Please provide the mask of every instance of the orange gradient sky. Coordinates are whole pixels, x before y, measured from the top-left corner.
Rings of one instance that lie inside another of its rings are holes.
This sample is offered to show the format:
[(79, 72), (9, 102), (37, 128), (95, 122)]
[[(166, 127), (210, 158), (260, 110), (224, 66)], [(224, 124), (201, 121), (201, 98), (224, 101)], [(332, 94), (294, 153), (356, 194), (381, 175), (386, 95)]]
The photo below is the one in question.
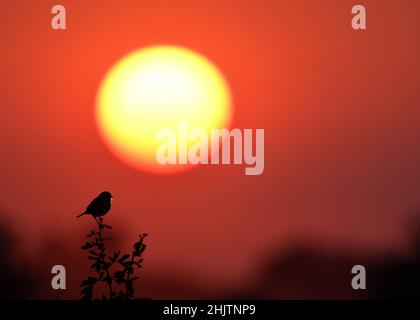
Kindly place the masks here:
[[(406, 219), (420, 206), (420, 92), (418, 88), (420, 73), (418, 36), (420, 3), (416, 1), (363, 1), (368, 11), (368, 31), (356, 32), (350, 26), (352, 1), (113, 1), (62, 1), (67, 10), (67, 31), (53, 31), (50, 26), (52, 1), (7, 0), (0, 3), (0, 207), (36, 258), (41, 256), (41, 245), (50, 242), (78, 252), (84, 234), (94, 223), (88, 219), (74, 219), (100, 191), (109, 190), (116, 196), (108, 220), (115, 230), (120, 229), (122, 245), (126, 245), (142, 231), (150, 234), (145, 262), (144, 278), (160, 272), (188, 275), (198, 283), (234, 286), (258, 270), (260, 261), (275, 248), (285, 248), (296, 241), (309, 238), (326, 246), (335, 246), (368, 252), (404, 248)], [(235, 104), (232, 128), (265, 128), (265, 170), (261, 176), (245, 176), (241, 166), (204, 166), (175, 175), (156, 175), (132, 169), (114, 156), (103, 142), (95, 122), (95, 98), (102, 79), (111, 66), (128, 53), (139, 48), (159, 44), (179, 45), (200, 52), (218, 66), (230, 85)], [(49, 272), (50, 264), (66, 264), (70, 270), (80, 264), (58, 253), (39, 266)]]

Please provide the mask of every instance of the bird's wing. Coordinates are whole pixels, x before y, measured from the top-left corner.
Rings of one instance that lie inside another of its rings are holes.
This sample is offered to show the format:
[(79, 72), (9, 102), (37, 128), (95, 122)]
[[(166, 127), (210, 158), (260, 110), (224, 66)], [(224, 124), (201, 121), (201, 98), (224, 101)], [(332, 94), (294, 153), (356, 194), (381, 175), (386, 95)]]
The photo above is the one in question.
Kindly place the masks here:
[(97, 196), (96, 198), (92, 200), (92, 201), (87, 207), (85, 211), (85, 213), (91, 213), (95, 212), (95, 211), (98, 206), (99, 200)]

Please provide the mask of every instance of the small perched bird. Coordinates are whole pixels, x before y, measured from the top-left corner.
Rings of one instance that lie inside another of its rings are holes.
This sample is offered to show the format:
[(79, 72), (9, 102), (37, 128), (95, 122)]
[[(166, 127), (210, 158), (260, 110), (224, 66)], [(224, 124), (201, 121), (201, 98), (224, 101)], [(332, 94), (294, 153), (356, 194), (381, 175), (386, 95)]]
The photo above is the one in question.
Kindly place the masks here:
[(102, 192), (94, 199), (92, 201), (87, 207), (85, 211), (76, 217), (78, 218), (86, 214), (91, 215), (95, 218), (100, 217), (104, 215), (110, 210), (111, 206), (111, 200), (113, 197), (110, 192), (106, 191)]

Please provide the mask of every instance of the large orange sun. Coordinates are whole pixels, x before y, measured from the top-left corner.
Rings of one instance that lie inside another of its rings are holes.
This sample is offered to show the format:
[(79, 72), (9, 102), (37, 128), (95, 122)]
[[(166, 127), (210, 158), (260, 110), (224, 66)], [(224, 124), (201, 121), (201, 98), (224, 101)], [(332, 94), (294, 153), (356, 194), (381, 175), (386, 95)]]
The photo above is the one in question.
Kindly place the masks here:
[(96, 118), (100, 132), (107, 144), (116, 156), (124, 162), (135, 168), (160, 173), (179, 171), (187, 167), (170, 165), (162, 166), (158, 164), (155, 158), (155, 154), (160, 142), (155, 138), (159, 129), (172, 129), (176, 133), (181, 122), (187, 123), (189, 128), (199, 128), (208, 131), (213, 128), (224, 128), (229, 125), (231, 117), (231, 98), (228, 84), (216, 66), (203, 56), (191, 50), (174, 46), (154, 46), (138, 50), (125, 56), (112, 67), (105, 76), (98, 91), (96, 107)]

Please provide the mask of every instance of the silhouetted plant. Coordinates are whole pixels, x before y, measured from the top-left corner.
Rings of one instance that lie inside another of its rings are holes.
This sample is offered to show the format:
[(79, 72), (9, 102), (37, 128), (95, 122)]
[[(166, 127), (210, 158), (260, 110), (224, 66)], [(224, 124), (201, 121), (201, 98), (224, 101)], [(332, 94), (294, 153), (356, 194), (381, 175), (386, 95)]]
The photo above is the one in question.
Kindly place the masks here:
[(98, 229), (93, 231), (86, 235), (88, 239), (81, 249), (88, 253), (87, 259), (93, 261), (91, 268), (95, 271), (96, 275), (87, 277), (81, 284), (82, 289), (81, 293), (83, 299), (89, 300), (94, 299), (94, 286), (101, 282), (106, 284), (108, 291), (108, 295), (102, 293), (102, 299), (119, 300), (126, 300), (135, 299), (135, 293), (134, 282), (139, 279), (135, 274), (135, 269), (139, 270), (142, 266), (143, 259), (142, 256), (146, 248), (144, 241), (148, 234), (144, 233), (139, 235), (139, 240), (134, 243), (131, 253), (121, 254), (120, 250), (111, 255), (107, 255), (105, 242), (112, 239), (105, 235), (106, 231), (112, 229), (111, 226), (104, 222), (104, 218), (100, 217), (95, 219), (98, 225)]

